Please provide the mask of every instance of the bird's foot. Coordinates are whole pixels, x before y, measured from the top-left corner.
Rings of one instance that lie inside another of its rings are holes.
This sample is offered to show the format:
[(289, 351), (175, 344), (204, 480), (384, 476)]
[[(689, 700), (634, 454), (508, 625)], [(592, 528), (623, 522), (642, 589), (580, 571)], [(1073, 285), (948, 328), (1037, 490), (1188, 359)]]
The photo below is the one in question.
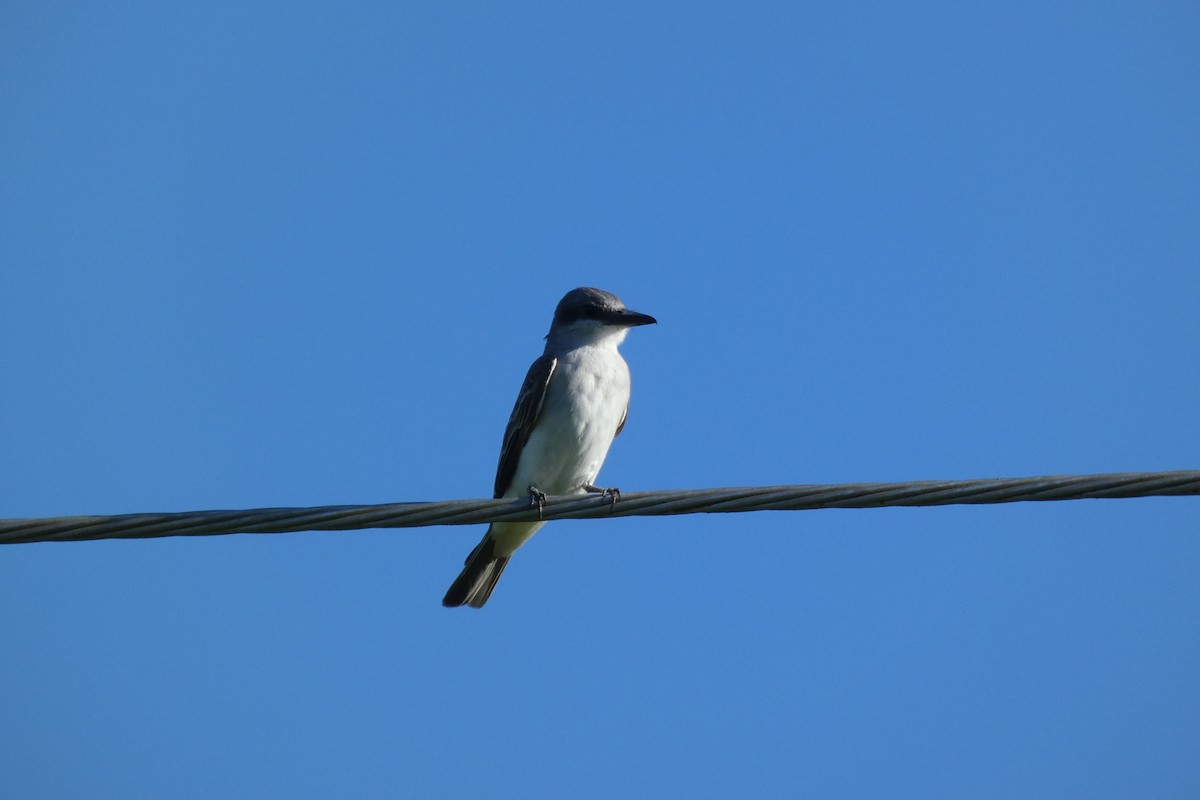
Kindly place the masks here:
[(539, 515), (539, 519), (542, 518), (542, 513), (546, 503), (546, 494), (539, 489), (534, 485), (530, 485), (528, 489), (530, 496), (530, 508), (536, 507)]
[(586, 483), (583, 487), (586, 492), (595, 494), (599, 494), (610, 499), (611, 505), (613, 508), (619, 499), (621, 493), (619, 489), (615, 488), (603, 488)]

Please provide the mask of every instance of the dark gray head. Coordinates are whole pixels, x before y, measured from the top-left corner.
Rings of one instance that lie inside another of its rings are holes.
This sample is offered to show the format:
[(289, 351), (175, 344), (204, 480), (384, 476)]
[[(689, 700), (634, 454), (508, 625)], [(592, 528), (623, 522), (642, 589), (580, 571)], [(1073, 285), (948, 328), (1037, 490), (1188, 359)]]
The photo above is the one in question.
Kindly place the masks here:
[(608, 292), (596, 288), (581, 287), (568, 292), (558, 304), (547, 339), (552, 341), (558, 339), (568, 342), (583, 342), (617, 336), (617, 342), (622, 341), (628, 328), (656, 323), (654, 317), (627, 309), (620, 299)]

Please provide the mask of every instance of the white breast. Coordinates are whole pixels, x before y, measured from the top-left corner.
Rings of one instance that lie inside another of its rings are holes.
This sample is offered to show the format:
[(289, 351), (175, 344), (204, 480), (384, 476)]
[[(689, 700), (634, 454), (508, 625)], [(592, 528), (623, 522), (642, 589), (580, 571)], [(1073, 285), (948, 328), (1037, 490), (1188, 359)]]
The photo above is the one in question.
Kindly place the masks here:
[(594, 483), (628, 405), (630, 390), (629, 369), (614, 345), (600, 345), (578, 348), (562, 355), (548, 389), (538, 421), (522, 453), (508, 496), (518, 496), (528, 493), (528, 487), (533, 484), (548, 495), (582, 493), (584, 484)]

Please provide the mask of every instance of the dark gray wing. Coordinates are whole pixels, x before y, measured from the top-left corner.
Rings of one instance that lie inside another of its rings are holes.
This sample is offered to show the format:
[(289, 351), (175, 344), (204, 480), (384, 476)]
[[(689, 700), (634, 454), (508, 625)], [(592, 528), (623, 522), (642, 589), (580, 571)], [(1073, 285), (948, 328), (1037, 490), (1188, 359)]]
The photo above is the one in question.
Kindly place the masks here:
[(549, 383), (557, 364), (557, 359), (544, 354), (533, 362), (524, 380), (505, 432), (495, 481), (494, 498), (500, 498), (508, 490), (515, 474), (521, 453), (538, 419)]
[(629, 407), (627, 402), (626, 408), (623, 413), (620, 421), (614, 434), (614, 439), (619, 436), (625, 426), (627, 419)]

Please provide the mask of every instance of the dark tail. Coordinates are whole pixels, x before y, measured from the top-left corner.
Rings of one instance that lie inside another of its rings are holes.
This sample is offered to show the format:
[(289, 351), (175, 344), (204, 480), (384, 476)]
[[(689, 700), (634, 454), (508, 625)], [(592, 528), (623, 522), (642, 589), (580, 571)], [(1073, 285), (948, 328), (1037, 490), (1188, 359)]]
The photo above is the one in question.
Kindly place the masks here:
[(475, 608), (482, 608), (489, 598), (509, 560), (508, 556), (498, 557), (494, 555), (495, 541), (491, 536), (489, 532), (467, 558), (463, 570), (450, 587), (443, 599), (442, 604), (446, 607), (457, 607), (465, 605)]

